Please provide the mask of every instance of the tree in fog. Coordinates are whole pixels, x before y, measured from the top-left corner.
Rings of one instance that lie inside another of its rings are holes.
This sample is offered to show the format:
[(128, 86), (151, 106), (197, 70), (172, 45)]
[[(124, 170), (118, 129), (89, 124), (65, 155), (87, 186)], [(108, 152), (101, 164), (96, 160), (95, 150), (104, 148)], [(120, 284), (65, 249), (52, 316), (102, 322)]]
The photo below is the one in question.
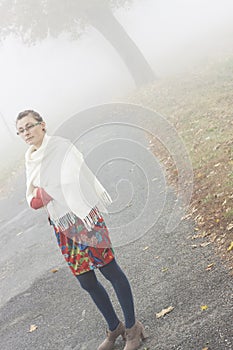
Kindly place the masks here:
[(24, 43), (31, 44), (44, 39), (49, 35), (56, 37), (63, 33), (69, 33), (73, 40), (80, 37), (84, 31), (87, 25), (91, 25), (102, 34), (109, 43), (115, 48), (119, 55), (126, 65), (137, 86), (148, 83), (154, 80), (155, 76), (150, 66), (139, 49), (113, 14), (112, 9), (122, 6), (129, 6), (133, 0), (35, 0), (0, 0), (0, 34), (3, 39), (12, 33), (22, 38)]

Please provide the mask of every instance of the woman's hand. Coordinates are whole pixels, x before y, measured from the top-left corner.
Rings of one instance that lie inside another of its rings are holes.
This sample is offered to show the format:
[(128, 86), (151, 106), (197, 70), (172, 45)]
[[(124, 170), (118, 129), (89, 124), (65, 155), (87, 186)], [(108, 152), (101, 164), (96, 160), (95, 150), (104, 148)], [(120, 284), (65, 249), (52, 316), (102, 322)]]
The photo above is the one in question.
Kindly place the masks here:
[(33, 191), (33, 197), (30, 204), (33, 209), (37, 209), (42, 208), (42, 207), (47, 205), (53, 198), (50, 196), (48, 194), (43, 188), (35, 187)]

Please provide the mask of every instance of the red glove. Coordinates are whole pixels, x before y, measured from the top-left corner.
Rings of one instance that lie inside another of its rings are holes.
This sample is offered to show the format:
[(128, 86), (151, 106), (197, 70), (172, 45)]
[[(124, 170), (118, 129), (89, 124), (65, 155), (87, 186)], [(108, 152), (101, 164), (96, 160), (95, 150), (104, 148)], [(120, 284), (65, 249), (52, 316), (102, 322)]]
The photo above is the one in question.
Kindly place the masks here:
[(53, 198), (42, 188), (38, 188), (37, 190), (36, 197), (33, 197), (30, 203), (30, 206), (34, 209), (38, 209), (42, 207), (47, 205)]

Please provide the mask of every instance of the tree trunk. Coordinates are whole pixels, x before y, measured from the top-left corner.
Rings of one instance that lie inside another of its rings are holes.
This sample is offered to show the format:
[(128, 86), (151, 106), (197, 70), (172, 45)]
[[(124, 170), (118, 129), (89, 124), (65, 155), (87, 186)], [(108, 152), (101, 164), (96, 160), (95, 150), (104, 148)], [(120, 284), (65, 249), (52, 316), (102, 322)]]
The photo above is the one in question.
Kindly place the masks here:
[(116, 50), (126, 65), (131, 75), (135, 82), (136, 86), (140, 86), (151, 82), (155, 80), (155, 75), (153, 71), (143, 55), (131, 38), (129, 36), (122, 26), (113, 15), (111, 10), (103, 0), (103, 4), (106, 5), (101, 6), (99, 1), (95, 6), (95, 1), (92, 0), (90, 5), (87, 4), (91, 2), (86, 1), (85, 12), (91, 25), (101, 33)]

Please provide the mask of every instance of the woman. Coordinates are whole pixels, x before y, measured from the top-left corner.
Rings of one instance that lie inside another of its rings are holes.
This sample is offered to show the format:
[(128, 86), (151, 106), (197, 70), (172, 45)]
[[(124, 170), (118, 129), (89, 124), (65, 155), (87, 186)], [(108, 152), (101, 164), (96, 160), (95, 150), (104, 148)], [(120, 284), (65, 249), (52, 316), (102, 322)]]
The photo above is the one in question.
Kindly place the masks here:
[[(111, 203), (111, 198), (103, 187), (85, 163), (81, 153), (66, 139), (56, 136), (47, 136), (46, 131), (46, 125), (39, 113), (32, 110), (26, 110), (18, 114), (16, 122), (17, 133), (30, 146), (25, 155), (27, 183), (27, 190), (26, 195), (28, 203), (34, 210), (44, 207), (47, 211), (50, 224), (53, 226), (58, 243), (65, 258), (72, 272), (78, 280), (82, 288), (87, 291), (102, 314), (108, 324), (107, 337), (97, 350), (112, 350), (117, 337), (121, 335), (126, 342), (124, 350), (134, 350), (139, 348), (141, 339), (145, 339), (144, 329), (141, 323), (135, 319), (134, 304), (130, 285), (127, 278), (115, 260), (114, 253), (107, 228), (100, 210)], [(124, 314), (125, 325), (118, 319), (107, 292), (97, 279), (95, 271), (97, 267), (104, 277), (111, 282)]]

